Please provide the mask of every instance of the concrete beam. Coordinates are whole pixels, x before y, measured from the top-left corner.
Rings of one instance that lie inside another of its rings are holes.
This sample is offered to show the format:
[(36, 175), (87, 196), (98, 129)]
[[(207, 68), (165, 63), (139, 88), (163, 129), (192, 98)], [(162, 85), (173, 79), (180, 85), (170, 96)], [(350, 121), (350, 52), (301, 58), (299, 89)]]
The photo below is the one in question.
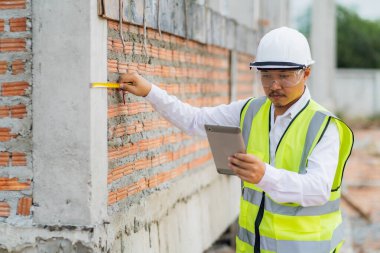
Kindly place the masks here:
[(97, 1), (79, 1), (72, 0), (64, 1), (54, 0), (50, 1), (36, 0), (33, 3), (33, 78), (33, 156), (34, 182), (33, 186), (34, 212), (34, 223), (50, 225), (66, 225), (89, 226), (100, 222), (106, 216), (107, 198), (107, 94), (106, 90), (89, 89), (89, 83), (96, 81), (107, 81), (107, 22), (97, 16)]
[[(224, 0), (222, 2), (214, 1), (209, 2), (201, 1), (169, 0), (146, 0), (142, 1), (132, 0), (123, 0), (123, 21), (142, 26), (144, 25), (143, 19), (145, 14), (146, 26), (150, 28), (158, 29), (158, 23), (161, 31), (165, 32), (196, 41), (235, 50), (246, 53), (253, 53), (257, 45), (256, 38), (258, 33), (251, 27), (246, 25), (248, 22), (241, 23), (235, 16), (230, 18), (231, 14), (226, 11), (229, 4)], [(104, 8), (103, 17), (114, 20), (119, 20), (119, 0), (103, 0)], [(234, 10), (239, 14), (238, 9), (247, 15), (240, 15), (243, 16), (251, 15), (247, 8), (253, 9), (253, 4), (242, 5), (237, 9)]]
[(206, 36), (205, 17), (206, 19), (205, 12), (205, 8), (202, 6), (195, 3), (191, 1), (187, 1), (186, 10), (187, 15), (186, 19), (187, 29), (187, 38), (190, 39), (198, 41), (205, 42), (206, 40)]

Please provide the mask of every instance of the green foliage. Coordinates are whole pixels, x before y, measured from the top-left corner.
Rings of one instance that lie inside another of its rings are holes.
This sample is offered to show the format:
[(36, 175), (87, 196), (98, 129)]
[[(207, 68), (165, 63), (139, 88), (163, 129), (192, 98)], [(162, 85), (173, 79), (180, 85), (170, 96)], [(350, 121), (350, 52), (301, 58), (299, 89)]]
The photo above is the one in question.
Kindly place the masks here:
[[(336, 10), (337, 20), (337, 68), (380, 68), (380, 21), (374, 21), (363, 19), (354, 11), (340, 5), (338, 5)], [(297, 22), (299, 25), (299, 29), (305, 36), (309, 38), (311, 33), (311, 16), (312, 18), (311, 8), (308, 8), (304, 14), (298, 17)]]
[(337, 68), (380, 68), (380, 22), (372, 21), (363, 19), (357, 15), (354, 11), (338, 5), (337, 10)]

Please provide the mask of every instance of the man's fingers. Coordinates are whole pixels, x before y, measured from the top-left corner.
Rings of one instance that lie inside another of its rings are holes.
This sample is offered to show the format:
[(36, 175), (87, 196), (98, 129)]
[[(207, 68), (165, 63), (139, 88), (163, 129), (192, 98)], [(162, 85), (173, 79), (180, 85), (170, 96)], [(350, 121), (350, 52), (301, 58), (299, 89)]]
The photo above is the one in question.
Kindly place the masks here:
[(138, 76), (138, 74), (135, 70), (135, 72), (130, 72), (121, 74), (119, 78), (119, 82), (121, 83), (125, 83), (132, 82), (132, 83), (136, 81), (136, 76)]
[(243, 169), (231, 163), (228, 164), (228, 165), (239, 177), (243, 177), (248, 178), (251, 172), (245, 169)]
[(124, 90), (125, 91), (132, 91), (136, 89), (135, 84), (131, 82), (120, 82), (120, 89)]
[(254, 163), (258, 161), (259, 159), (254, 156), (255, 155), (249, 154), (241, 153), (238, 153), (234, 154), (234, 157), (242, 161), (250, 163)]
[(239, 159), (235, 157), (230, 157), (229, 159), (230, 163), (231, 163), (238, 166), (239, 167), (243, 169), (248, 169), (252, 166), (252, 162), (247, 162)]

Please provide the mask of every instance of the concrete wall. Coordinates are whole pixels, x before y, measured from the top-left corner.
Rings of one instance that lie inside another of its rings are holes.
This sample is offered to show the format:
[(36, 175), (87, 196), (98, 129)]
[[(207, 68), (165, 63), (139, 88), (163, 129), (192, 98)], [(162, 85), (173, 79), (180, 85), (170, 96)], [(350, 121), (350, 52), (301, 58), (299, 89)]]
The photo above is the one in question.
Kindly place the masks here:
[(289, 14), (289, 0), (261, 0), (259, 4), (260, 6), (260, 15), (259, 13), (260, 19), (259, 18), (260, 26), (260, 36), (262, 36), (267, 32), (275, 28), (283, 26), (288, 26), (290, 21)]
[(354, 69), (337, 69), (335, 81), (332, 87), (332, 95), (335, 105), (335, 111), (346, 118), (356, 119), (370, 117), (378, 117), (380, 113), (380, 104), (379, 100), (380, 94), (380, 70)]

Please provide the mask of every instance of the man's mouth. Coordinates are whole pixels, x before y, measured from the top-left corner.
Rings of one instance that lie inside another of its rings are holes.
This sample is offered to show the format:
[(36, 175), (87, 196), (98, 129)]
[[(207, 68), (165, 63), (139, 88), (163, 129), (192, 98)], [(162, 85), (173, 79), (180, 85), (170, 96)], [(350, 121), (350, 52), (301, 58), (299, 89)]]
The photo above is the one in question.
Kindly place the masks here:
[(285, 95), (280, 93), (270, 93), (269, 96), (270, 97), (276, 98), (281, 97), (285, 97)]

